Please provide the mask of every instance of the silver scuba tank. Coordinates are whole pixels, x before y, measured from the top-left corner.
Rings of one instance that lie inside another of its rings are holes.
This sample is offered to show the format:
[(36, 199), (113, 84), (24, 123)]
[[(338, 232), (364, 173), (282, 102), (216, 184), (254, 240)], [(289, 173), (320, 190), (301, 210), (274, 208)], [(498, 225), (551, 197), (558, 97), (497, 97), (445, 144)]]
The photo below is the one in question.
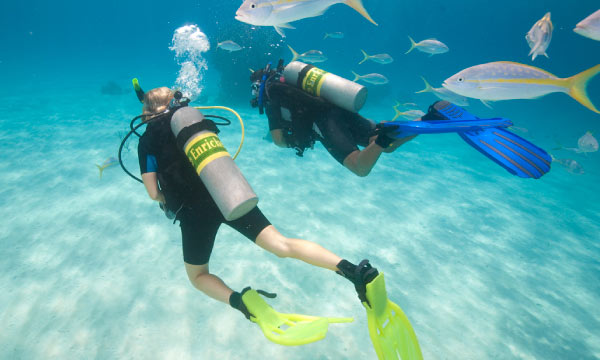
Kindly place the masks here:
[(205, 119), (200, 111), (192, 107), (184, 107), (177, 110), (173, 115), (171, 121), (171, 129), (176, 138), (179, 134), (187, 138), (178, 139), (178, 144), (186, 143), (182, 148), (226, 220), (234, 220), (246, 214), (258, 204), (258, 198), (229, 154), (216, 134), (212, 131), (200, 128), (198, 131), (188, 130), (182, 133), (183, 130), (193, 125), (201, 123)]
[(286, 83), (296, 86), (302, 89), (312, 95), (320, 97), (342, 108), (352, 112), (358, 112), (362, 107), (366, 101), (368, 91), (366, 87), (352, 81), (348, 80), (315, 67), (298, 61), (292, 61), (284, 69), (283, 74)]

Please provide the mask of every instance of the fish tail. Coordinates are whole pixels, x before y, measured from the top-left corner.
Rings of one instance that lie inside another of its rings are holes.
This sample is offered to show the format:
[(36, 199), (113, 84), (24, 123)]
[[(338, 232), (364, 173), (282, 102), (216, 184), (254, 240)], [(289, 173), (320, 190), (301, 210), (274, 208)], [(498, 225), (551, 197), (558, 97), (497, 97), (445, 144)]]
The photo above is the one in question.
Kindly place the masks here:
[(423, 76), (421, 76), (421, 77), (425, 84), (425, 89), (415, 92), (417, 93), (432, 92), (433, 90), (433, 88), (431, 86)]
[(375, 25), (378, 26), (378, 24), (373, 20), (364, 7), (362, 3), (362, 0), (343, 0), (344, 4), (345, 4), (352, 8), (359, 13), (369, 21)]
[(587, 85), (590, 79), (591, 79), (600, 73), (600, 64), (599, 64), (591, 68), (582, 72), (567, 79), (568, 83), (568, 94), (572, 97), (577, 101), (587, 108), (595, 112), (600, 114), (600, 112), (594, 105), (589, 98), (587, 92)]
[(95, 164), (98, 167), (99, 171), (99, 178), (102, 179), (102, 175), (103, 171), (105, 168), (105, 167)]
[(363, 60), (358, 63), (361, 64), (368, 60), (369, 59), (369, 55), (363, 50), (361, 48), (361, 52), (363, 53), (364, 58)]
[(360, 79), (361, 76), (355, 72), (353, 71), (351, 71), (354, 76), (355, 76), (353, 80), (351, 81), (356, 81)]
[(417, 44), (409, 35), (408, 37), (411, 42), (411, 46), (409, 50), (404, 54), (406, 54), (410, 53), (417, 45)]
[(290, 50), (291, 51), (293, 55), (293, 59), (290, 61), (292, 62), (297, 60), (299, 56), (299, 54), (289, 45), (287, 45)]
[(327, 39), (329, 37), (329, 33), (326, 33), (323, 39)]

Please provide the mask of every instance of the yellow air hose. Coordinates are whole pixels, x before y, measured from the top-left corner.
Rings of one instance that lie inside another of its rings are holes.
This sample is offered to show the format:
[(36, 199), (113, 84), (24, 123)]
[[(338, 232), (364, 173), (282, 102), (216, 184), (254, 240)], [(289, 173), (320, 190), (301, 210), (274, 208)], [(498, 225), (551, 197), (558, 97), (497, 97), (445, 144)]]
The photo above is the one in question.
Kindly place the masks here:
[(240, 115), (234, 110), (230, 108), (222, 106), (197, 106), (193, 108), (204, 110), (205, 109), (219, 109), (228, 111), (234, 114), (238, 119), (240, 123), (241, 127), (241, 140), (237, 150), (235, 154), (232, 158), (235, 160), (242, 148), (243, 143), (244, 141), (245, 133), (243, 121)]

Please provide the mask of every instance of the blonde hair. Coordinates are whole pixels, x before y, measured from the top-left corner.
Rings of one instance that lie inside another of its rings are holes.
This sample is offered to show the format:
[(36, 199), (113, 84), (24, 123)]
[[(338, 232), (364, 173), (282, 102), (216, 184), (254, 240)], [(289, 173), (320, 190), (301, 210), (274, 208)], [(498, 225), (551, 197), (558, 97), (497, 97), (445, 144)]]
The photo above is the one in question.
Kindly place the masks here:
[[(173, 91), (166, 87), (159, 87), (161, 88), (156, 88), (149, 91), (144, 94), (144, 98), (142, 112), (143, 115), (150, 115), (164, 112), (167, 108), (170, 102), (173, 98)], [(145, 116), (145, 121), (148, 120), (155, 116)]]

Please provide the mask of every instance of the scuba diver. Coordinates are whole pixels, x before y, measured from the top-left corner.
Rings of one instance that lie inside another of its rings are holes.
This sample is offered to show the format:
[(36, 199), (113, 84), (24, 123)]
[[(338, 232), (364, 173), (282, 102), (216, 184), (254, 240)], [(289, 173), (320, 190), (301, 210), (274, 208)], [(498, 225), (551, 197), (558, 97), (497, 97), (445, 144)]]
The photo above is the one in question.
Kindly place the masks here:
[[(482, 119), (447, 101), (438, 101), (432, 104), (426, 114), (414, 121), (392, 121), (375, 124), (357, 113), (365, 103), (367, 92), (365, 87), (302, 62), (294, 61), (284, 67), (281, 59), (276, 69), (272, 71), (270, 62), (264, 69), (253, 72), (251, 76), (253, 98), (250, 105), (259, 108), (259, 114), (267, 113), (271, 137), (277, 146), (294, 148), (298, 156), (302, 156), (305, 149), (313, 147), (315, 141), (320, 141), (335, 159), (358, 176), (367, 176), (383, 152), (391, 152), (420, 134), (434, 134), (455, 132), (468, 144), (515, 176), (538, 179), (550, 170), (551, 158), (547, 152), (528, 141), (507, 130), (513, 123), (508, 119), (502, 118)], [(358, 146), (364, 147), (361, 151)]]
[[(282, 258), (294, 258), (313, 265), (334, 271), (352, 282), (367, 312), (370, 324), (399, 319), (412, 337), (410, 348), (421, 353), (414, 332), (401, 310), (387, 298), (383, 276), (366, 259), (356, 266), (314, 242), (283, 236), (270, 222), (256, 205), (258, 200), (228, 154), (220, 156), (221, 143), (217, 136), (219, 130), (214, 122), (194, 108), (187, 106), (189, 99), (183, 98), (180, 92), (163, 87), (144, 92), (134, 78), (134, 86), (139, 99), (143, 103), (142, 114), (132, 120), (130, 133), (123, 139), (118, 159), (126, 173), (143, 183), (150, 198), (158, 203), (169, 219), (180, 222), (184, 264), (189, 279), (194, 287), (210, 297), (227, 304), (243, 313), (245, 317), (258, 324), (266, 337), (270, 340), (283, 345), (299, 345), (319, 340), (326, 336), (328, 323), (351, 322), (352, 318), (330, 318), (280, 313), (271, 308), (260, 295), (270, 298), (276, 295), (247, 287), (238, 292), (233, 290), (219, 277), (209, 271), (209, 261), (217, 232), (221, 224), (227, 224), (262, 248)], [(121, 159), (121, 151), (128, 137), (134, 133), (140, 136), (138, 150), (141, 180), (126, 170)], [(383, 336), (393, 330), (379, 331), (374, 326), (372, 336), (377, 336), (377, 345), (384, 341)], [(147, 126), (142, 136), (135, 131), (143, 125)], [(379, 308), (376, 315), (372, 308), (376, 299)], [(221, 176), (219, 181), (208, 181), (212, 176)], [(143, 121), (140, 125), (132, 126), (138, 117)], [(229, 181), (236, 182), (223, 187)]]
[(250, 76), (253, 98), (250, 105), (259, 108), (260, 114), (267, 113), (271, 138), (277, 146), (285, 148), (295, 148), (297, 156), (302, 156), (306, 148), (313, 148), (315, 142), (320, 141), (330, 154), (341, 164), (360, 177), (367, 176), (383, 152), (391, 153), (403, 144), (413, 139), (416, 135), (399, 138), (392, 138), (385, 135), (395, 130), (388, 127), (377, 127), (374, 122), (361, 116), (357, 113), (366, 100), (367, 90), (364, 86), (298, 61), (293, 61), (284, 67), (281, 59), (276, 69), (271, 69), (270, 63), (263, 69), (255, 71)]

